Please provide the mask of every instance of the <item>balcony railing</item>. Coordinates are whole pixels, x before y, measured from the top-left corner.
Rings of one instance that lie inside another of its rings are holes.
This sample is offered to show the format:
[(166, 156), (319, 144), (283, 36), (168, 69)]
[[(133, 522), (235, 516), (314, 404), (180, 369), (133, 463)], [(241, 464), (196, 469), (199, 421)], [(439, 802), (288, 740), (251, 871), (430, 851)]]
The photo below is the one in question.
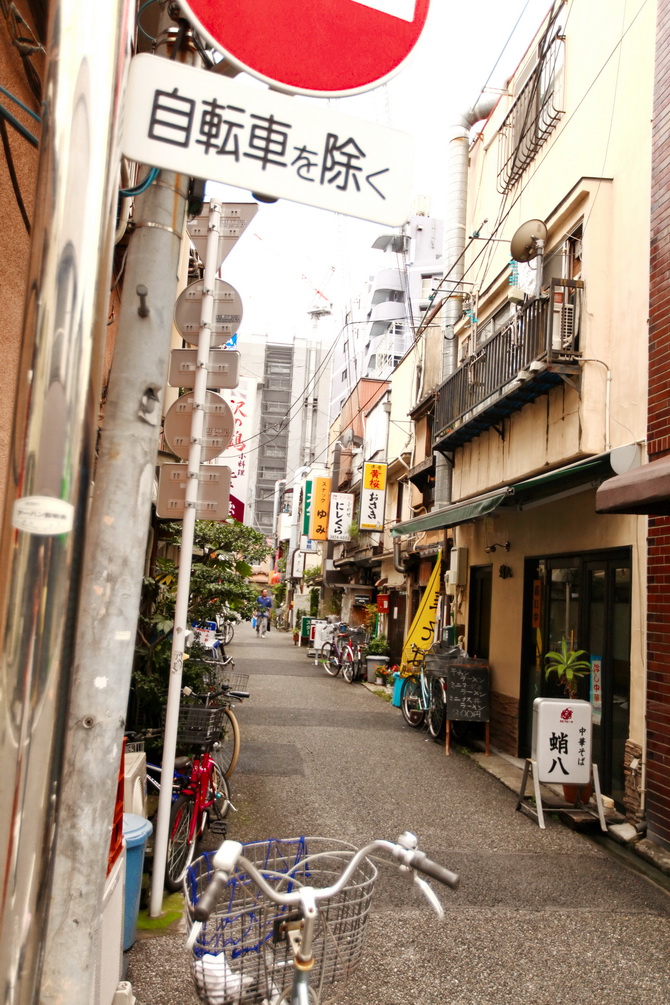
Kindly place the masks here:
[(577, 280), (552, 280), (549, 297), (531, 300), (507, 325), (478, 347), (476, 352), (438, 388), (435, 415), (433, 445), (440, 449), (453, 449), (472, 439), (488, 428), (495, 427), (500, 420), (546, 392), (562, 380), (561, 373), (577, 372), (580, 353), (581, 304), (584, 283)]

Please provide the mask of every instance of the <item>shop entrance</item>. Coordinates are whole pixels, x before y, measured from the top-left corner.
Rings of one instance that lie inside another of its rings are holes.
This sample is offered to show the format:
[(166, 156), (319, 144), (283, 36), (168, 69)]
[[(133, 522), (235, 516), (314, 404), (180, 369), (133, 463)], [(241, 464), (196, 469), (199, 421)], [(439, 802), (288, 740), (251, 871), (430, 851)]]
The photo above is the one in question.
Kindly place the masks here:
[(614, 799), (619, 807), (623, 807), (625, 743), (629, 733), (631, 587), (631, 564), (629, 548), (615, 551), (527, 560), (525, 564), (525, 589), (520, 720), (520, 755), (530, 756), (533, 700), (537, 697), (562, 697), (566, 694), (553, 680), (547, 681), (543, 670), (545, 653), (560, 649), (561, 640), (566, 639), (569, 649), (585, 649), (592, 671), (579, 681), (578, 697), (590, 701), (593, 709), (593, 758), (598, 765), (603, 791)]

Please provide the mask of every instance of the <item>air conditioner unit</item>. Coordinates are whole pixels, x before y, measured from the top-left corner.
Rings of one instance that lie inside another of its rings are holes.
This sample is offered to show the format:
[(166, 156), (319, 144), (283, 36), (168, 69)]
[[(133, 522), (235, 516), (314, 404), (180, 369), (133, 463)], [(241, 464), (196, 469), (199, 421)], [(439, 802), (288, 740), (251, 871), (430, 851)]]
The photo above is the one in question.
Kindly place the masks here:
[(553, 305), (552, 330), (552, 350), (560, 352), (573, 350), (574, 346), (574, 305), (569, 303), (555, 303)]

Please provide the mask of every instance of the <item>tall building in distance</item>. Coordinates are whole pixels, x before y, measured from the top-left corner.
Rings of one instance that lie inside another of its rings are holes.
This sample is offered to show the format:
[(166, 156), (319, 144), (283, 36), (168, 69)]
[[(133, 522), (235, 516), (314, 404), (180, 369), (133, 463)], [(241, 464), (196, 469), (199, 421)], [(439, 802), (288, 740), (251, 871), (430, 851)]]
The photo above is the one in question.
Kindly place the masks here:
[(422, 313), (431, 305), (433, 292), (442, 275), (443, 223), (427, 215), (417, 214), (412, 216), (402, 233), (392, 232), (381, 234), (371, 246), (383, 253), (379, 271), (368, 279), (360, 295), (350, 303), (345, 318), (344, 329), (333, 351), (330, 402), (331, 422), (340, 413), (344, 403), (362, 378), (387, 379), (413, 343), (415, 331)]
[(318, 334), (318, 318), (314, 318), (313, 334), (309, 337), (290, 337), (277, 339), (264, 335), (246, 336), (237, 343), (241, 356), (240, 376), (256, 383), (252, 432), (245, 446), (248, 486), (245, 502), (245, 522), (269, 536), (273, 534), (273, 514), (276, 483), (284, 479), (291, 480), (299, 467), (326, 461), (328, 441), (328, 415), (324, 404), (328, 399), (331, 377), (329, 346)]

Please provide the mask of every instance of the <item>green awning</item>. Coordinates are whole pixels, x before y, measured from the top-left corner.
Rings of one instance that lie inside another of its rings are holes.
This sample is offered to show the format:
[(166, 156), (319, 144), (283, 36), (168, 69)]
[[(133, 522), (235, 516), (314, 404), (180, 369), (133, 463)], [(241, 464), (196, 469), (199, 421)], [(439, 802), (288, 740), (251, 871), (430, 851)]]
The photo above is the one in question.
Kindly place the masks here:
[(458, 502), (446, 507), (398, 524), (390, 529), (393, 537), (452, 527), (488, 515), (502, 506), (521, 509), (532, 502), (548, 501), (557, 494), (589, 484), (596, 486), (613, 473), (610, 461), (610, 451), (518, 482), (499, 490)]
[(494, 495), (485, 496), (458, 503), (399, 524), (391, 528), (392, 537), (451, 527), (487, 515), (497, 509), (508, 496), (508, 491), (504, 490)]

